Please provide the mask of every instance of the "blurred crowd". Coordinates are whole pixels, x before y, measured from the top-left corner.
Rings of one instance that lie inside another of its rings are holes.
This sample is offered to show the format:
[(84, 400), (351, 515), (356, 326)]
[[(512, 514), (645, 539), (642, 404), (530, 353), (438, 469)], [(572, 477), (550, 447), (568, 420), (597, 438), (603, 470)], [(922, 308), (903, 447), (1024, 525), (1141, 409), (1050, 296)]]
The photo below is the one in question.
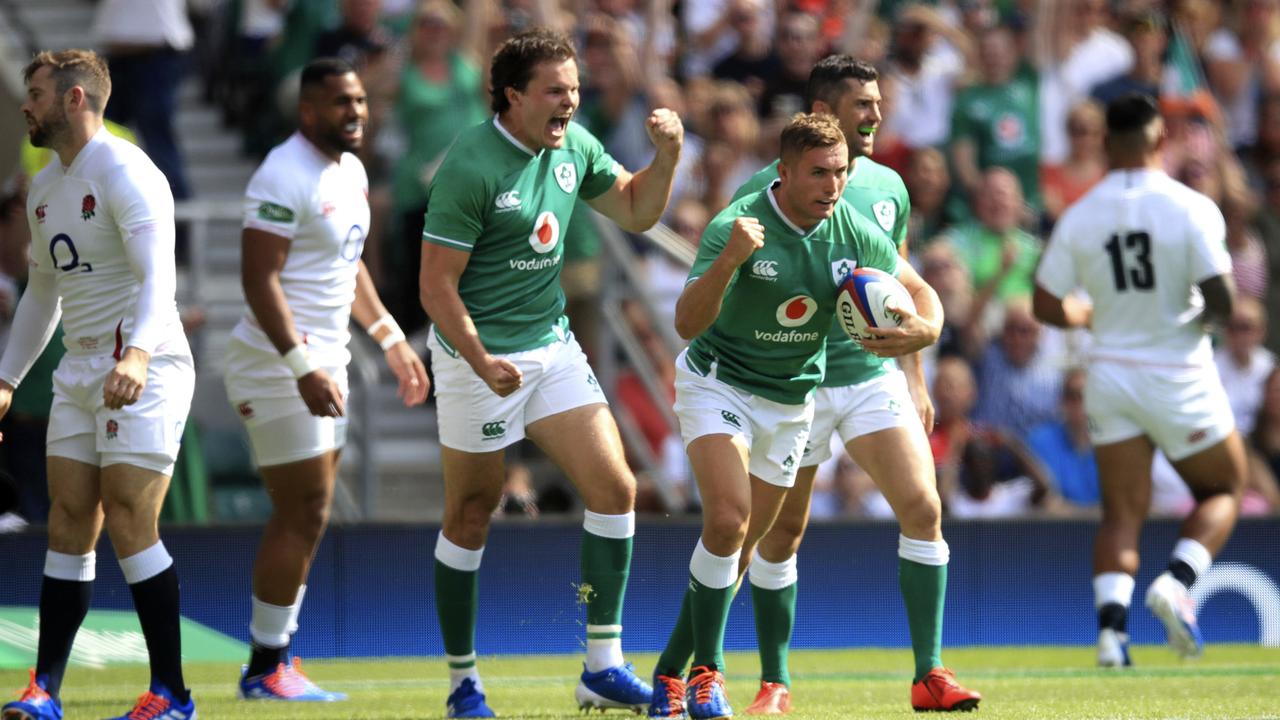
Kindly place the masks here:
[[(803, 106), (807, 75), (818, 58), (840, 51), (876, 64), (884, 98), (873, 158), (901, 173), (911, 194), (911, 260), (942, 298), (947, 324), (927, 363), (938, 418), (931, 440), (946, 509), (955, 518), (1091, 512), (1098, 504), (1098, 485), (1081, 398), (1087, 335), (1041, 327), (1029, 312), (1034, 269), (1056, 218), (1105, 174), (1103, 105), (1132, 90), (1157, 96), (1168, 125), (1165, 165), (1171, 175), (1214, 199), (1223, 210), (1237, 285), (1245, 301), (1216, 339), (1218, 362), (1240, 427), (1253, 441), (1246, 514), (1280, 511), (1280, 373), (1273, 368), (1280, 332), (1268, 334), (1268, 315), (1280, 307), (1280, 286), (1270, 283), (1273, 268), (1280, 272), (1280, 0), (535, 0), (193, 0), (194, 60), (207, 97), (242, 134), (244, 153), (259, 157), (289, 133), (298, 70), (313, 56), (338, 55), (358, 66), (370, 95), (371, 120), (364, 151), (376, 224), (364, 257), (390, 308), (410, 333), (427, 324), (418, 300), (416, 272), (428, 183), (457, 132), (488, 117), (487, 60), (504, 37), (537, 24), (569, 32), (578, 46), (583, 98), (577, 117), (625, 167), (644, 167), (653, 152), (642, 124), (652, 107), (669, 107), (681, 114), (688, 134), (665, 224), (691, 245), (743, 181), (776, 157), (778, 129)], [(591, 222), (574, 220), (566, 238), (564, 281), (573, 327), (587, 348), (594, 348), (600, 289), (600, 241)], [(673, 355), (655, 324), (670, 319), (686, 270), (650, 251), (641, 274), (657, 314), (630, 312), (627, 319), (670, 387)], [(697, 504), (679, 443), (641, 379), (624, 371), (617, 394), (670, 478)], [(869, 478), (840, 452), (820, 474), (814, 516), (891, 516)], [(1166, 462), (1157, 460), (1154, 510), (1175, 515), (1190, 507), (1189, 495)], [(0, 281), (0, 313), (11, 308), (11, 295)], [(180, 160), (170, 182), (186, 193)]]

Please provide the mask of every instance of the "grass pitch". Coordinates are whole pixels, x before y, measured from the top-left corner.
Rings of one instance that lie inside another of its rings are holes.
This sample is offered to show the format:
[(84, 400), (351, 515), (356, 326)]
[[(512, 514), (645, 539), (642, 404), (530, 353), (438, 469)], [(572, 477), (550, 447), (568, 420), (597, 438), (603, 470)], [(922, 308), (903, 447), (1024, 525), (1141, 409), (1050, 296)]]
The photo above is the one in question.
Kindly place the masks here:
[[(1137, 667), (1117, 672), (1094, 669), (1093, 647), (1029, 647), (949, 649), (943, 656), (964, 683), (985, 694), (976, 718), (1196, 718), (1280, 718), (1280, 649), (1238, 645), (1212, 645), (1200, 660), (1182, 663), (1164, 646), (1133, 647)], [(186, 667), (201, 719), (246, 718), (269, 720), (300, 718), (404, 720), (443, 717), (447, 680), (442, 660), (396, 659), (307, 662), (306, 672), (325, 688), (349, 692), (351, 700), (335, 704), (248, 703), (234, 699), (238, 667), (215, 664), (193, 664)], [(794, 651), (792, 661), (794, 710), (789, 717), (798, 720), (916, 717), (909, 707), (910, 653), (906, 650)], [(578, 716), (572, 694), (581, 661), (572, 656), (481, 657), (481, 666), (490, 703), (503, 718), (570, 718)], [(67, 720), (118, 716), (127, 710), (148, 681), (145, 666), (128, 666), (97, 670), (72, 667), (62, 693)], [(735, 652), (729, 656), (728, 695), (740, 714), (751, 701), (758, 686), (756, 655)], [(0, 689), (20, 688), (26, 684), (26, 672), (0, 671)], [(646, 674), (653, 665), (654, 655), (636, 655), (631, 658)], [(631, 717), (614, 710), (610, 717)]]

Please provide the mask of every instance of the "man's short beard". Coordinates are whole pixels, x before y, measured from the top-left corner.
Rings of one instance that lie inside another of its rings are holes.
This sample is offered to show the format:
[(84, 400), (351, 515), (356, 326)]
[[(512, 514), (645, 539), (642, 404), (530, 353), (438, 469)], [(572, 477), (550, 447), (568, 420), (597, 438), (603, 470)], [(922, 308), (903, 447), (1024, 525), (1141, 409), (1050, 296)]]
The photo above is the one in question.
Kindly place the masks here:
[(54, 143), (62, 138), (69, 129), (69, 123), (64, 113), (55, 113), (56, 111), (48, 114), (43, 118), (38, 119), (34, 129), (30, 134), (30, 141), (34, 147), (45, 148), (52, 148)]

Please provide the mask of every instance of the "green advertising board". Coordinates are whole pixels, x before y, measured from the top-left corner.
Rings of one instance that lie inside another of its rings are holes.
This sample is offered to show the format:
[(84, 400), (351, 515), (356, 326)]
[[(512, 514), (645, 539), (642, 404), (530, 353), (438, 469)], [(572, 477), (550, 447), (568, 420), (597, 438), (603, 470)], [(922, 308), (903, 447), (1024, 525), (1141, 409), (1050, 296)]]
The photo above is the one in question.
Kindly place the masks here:
[[(135, 612), (100, 610), (89, 612), (76, 637), (70, 660), (71, 664), (96, 668), (119, 664), (148, 663), (148, 657), (145, 642)], [(36, 607), (0, 606), (0, 669), (23, 669), (35, 665), (38, 638), (38, 611)], [(190, 662), (242, 662), (249, 652), (246, 644), (186, 618), (181, 618), (183, 660)]]

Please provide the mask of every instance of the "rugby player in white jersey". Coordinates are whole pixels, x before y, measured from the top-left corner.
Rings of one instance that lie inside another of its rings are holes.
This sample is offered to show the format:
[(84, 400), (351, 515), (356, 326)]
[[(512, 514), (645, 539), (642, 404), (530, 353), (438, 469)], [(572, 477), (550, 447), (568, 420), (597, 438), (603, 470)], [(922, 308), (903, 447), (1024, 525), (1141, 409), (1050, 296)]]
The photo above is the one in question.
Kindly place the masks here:
[(141, 149), (106, 132), (102, 117), (111, 89), (106, 63), (92, 51), (77, 49), (39, 53), (23, 71), (28, 91), (22, 107), (33, 146), (53, 149), (52, 162), (33, 178), (28, 194), (28, 218), (32, 235), (31, 270), (0, 365), (0, 417), (8, 410), (13, 392), (47, 344), (61, 319), (67, 352), (54, 374), (47, 452), (50, 497), (49, 542), (41, 591), (37, 661), (22, 697), (0, 709), (3, 720), (57, 720), (63, 716), (59, 693), (74, 638), (89, 608), (95, 574), (95, 545), (105, 524), (133, 598), (150, 657), (151, 685), (123, 720), (193, 720), (197, 713), (182, 675), (179, 627), (179, 582), (170, 557), (158, 535), (157, 521), (177, 455), (194, 388), (194, 366), (175, 303), (174, 204), (167, 180)]
[(246, 192), (242, 241), (242, 282), (250, 311), (231, 332), (225, 379), (229, 398), (247, 427), (256, 460), (273, 505), (254, 567), (251, 624), (252, 653), (238, 686), (242, 698), (300, 701), (333, 701), (346, 696), (322, 690), (307, 679), (288, 650), (303, 597), (309, 566), (325, 530), (347, 424), (346, 412), (349, 323), (352, 316), (384, 350), (388, 366), (399, 381), (399, 395), (407, 406), (422, 404), (429, 388), (424, 366), (381, 301), (360, 256), (370, 225), (367, 176), (354, 152), (360, 150), (368, 114), (365, 89), (352, 66), (334, 57), (311, 61), (302, 71), (298, 132), (272, 150), (252, 178)]
[[(1131, 94), (1113, 101), (1107, 108), (1109, 174), (1065, 213), (1055, 229), (1037, 272), (1034, 310), (1039, 320), (1060, 327), (1089, 327), (1093, 334), (1084, 402), (1100, 474), (1103, 514), (1094, 549), (1094, 593), (1099, 622), (1098, 664), (1105, 667), (1129, 666), (1126, 621), (1139, 563), (1138, 540), (1150, 504), (1152, 457), (1158, 446), (1169, 458), (1197, 500), (1182, 526), (1167, 569), (1147, 588), (1145, 604), (1165, 625), (1171, 646), (1182, 656), (1198, 656), (1203, 646), (1188, 590), (1230, 536), (1237, 516), (1246, 468), (1244, 449), (1213, 359), (1205, 323), (1226, 321), (1231, 316), (1234, 293), (1223, 216), (1211, 200), (1165, 175), (1161, 160), (1165, 126), (1152, 99)], [(1070, 294), (1082, 287), (1092, 301), (1091, 307)]]

